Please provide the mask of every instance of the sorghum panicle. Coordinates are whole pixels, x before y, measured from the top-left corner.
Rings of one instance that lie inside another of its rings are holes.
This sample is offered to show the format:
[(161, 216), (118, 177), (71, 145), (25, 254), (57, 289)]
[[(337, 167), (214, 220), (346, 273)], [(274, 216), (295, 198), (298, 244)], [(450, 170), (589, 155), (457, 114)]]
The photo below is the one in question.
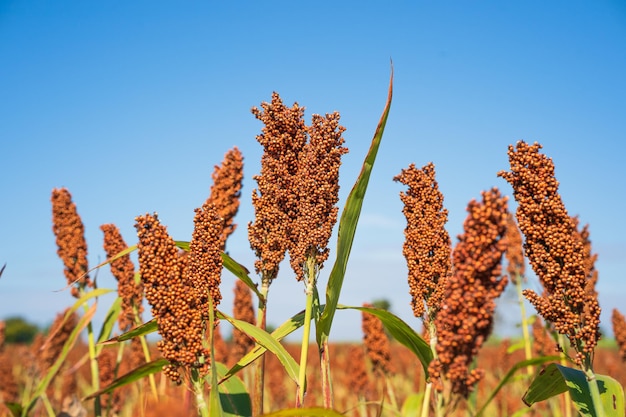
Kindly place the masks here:
[(139, 267), (146, 298), (152, 308), (152, 316), (156, 318), (158, 325), (158, 331), (162, 338), (156, 345), (164, 357), (171, 363), (164, 368), (165, 374), (173, 381), (180, 384), (183, 380), (178, 368), (196, 366), (204, 373), (208, 370), (206, 363), (201, 366), (196, 364), (199, 357), (209, 358), (209, 352), (203, 346), (204, 327), (202, 320), (202, 310), (191, 282), (183, 280), (183, 270), (187, 262), (186, 256), (180, 256), (174, 241), (168, 234), (166, 228), (159, 221), (157, 215), (146, 215), (136, 217), (136, 229), (138, 233), (138, 249)]
[[(366, 312), (362, 312), (362, 327), (364, 344), (374, 372), (388, 375), (395, 372), (391, 363), (389, 339), (385, 333), (383, 323), (378, 317)], [(362, 306), (371, 308), (373, 305), (365, 302)]]
[(299, 282), (305, 278), (308, 258), (315, 258), (315, 268), (321, 268), (328, 255), (327, 245), (338, 214), (339, 170), (342, 155), (348, 152), (347, 148), (343, 147), (344, 140), (342, 135), (346, 128), (339, 125), (340, 114), (335, 112), (324, 117), (316, 114), (312, 116), (312, 124), (307, 129), (309, 140), (305, 145), (298, 157), (298, 167), (294, 191), (296, 195), (296, 214), (291, 227), (291, 243), (289, 248), (290, 262)]
[(360, 398), (365, 398), (370, 389), (369, 386), (370, 384), (366, 368), (365, 353), (362, 346), (356, 345), (349, 348), (348, 355), (347, 372), (349, 380), (349, 386), (351, 391), (357, 394)]
[[(105, 349), (100, 352), (97, 359), (99, 371), (100, 383), (100, 387), (105, 387), (112, 383), (116, 376), (115, 367), (116, 369), (116, 359), (117, 353), (114, 349)], [(101, 401), (105, 409), (110, 409), (109, 416), (117, 416), (121, 410), (122, 406), (122, 392), (120, 389), (116, 389), (111, 392), (102, 395)]]
[(225, 248), (226, 240), (235, 230), (237, 226), (233, 220), (239, 209), (241, 192), (243, 177), (243, 156), (238, 148), (235, 147), (226, 153), (220, 166), (215, 166), (212, 176), (213, 181), (213, 185), (211, 186), (209, 199), (215, 206), (218, 214), (223, 220), (223, 230), (220, 237), (222, 250)]
[(574, 360), (585, 369), (590, 368), (593, 354), (599, 335), (600, 308), (597, 299), (592, 299), (587, 295), (588, 277), (588, 269), (583, 241), (576, 234), (576, 228), (566, 209), (558, 192), (558, 183), (554, 174), (554, 165), (552, 159), (540, 153), (541, 146), (537, 143), (529, 145), (520, 140), (516, 147), (510, 146), (508, 151), (511, 172), (502, 172), (498, 174), (511, 184), (518, 207), (516, 212), (520, 229), (526, 238), (525, 253), (534, 271), (545, 289), (545, 295), (541, 296), (531, 290), (524, 290), (524, 295), (535, 307), (540, 315), (553, 324), (558, 333), (566, 335), (577, 352)]
[(256, 118), (264, 123), (261, 135), (257, 135), (257, 141), (263, 146), (264, 150), (261, 160), (261, 174), (253, 177), (257, 183), (257, 189), (253, 190), (252, 201), (255, 211), (255, 221), (248, 224), (248, 234), (251, 247), (256, 252), (255, 270), (269, 280), (276, 278), (280, 262), (284, 259), (290, 243), (291, 229), (291, 220), (297, 216), (297, 206), (296, 197), (293, 191), (298, 167), (298, 158), (306, 142), (307, 132), (303, 119), (304, 109), (296, 103), (290, 108), (285, 106), (277, 93), (273, 93), (271, 103), (263, 102), (260, 109), (253, 107), (252, 112)]
[(408, 268), (408, 282), (412, 299), (411, 303), (415, 317), (430, 320), (434, 318), (441, 305), (443, 299), (445, 286), (450, 270), (451, 240), (445, 228), (448, 212), (443, 206), (443, 194), (439, 191), (437, 182), (435, 178), (435, 166), (430, 162), (420, 170), (412, 164), (393, 179), (408, 186), (408, 191), (399, 193), (401, 200), (404, 204), (403, 212), (407, 222), (403, 252)]
[(57, 315), (50, 328), (49, 334), (41, 346), (32, 346), (39, 351), (34, 354), (39, 360), (41, 374), (46, 372), (54, 363), (61, 353), (63, 347), (78, 323), (80, 317), (75, 313), (70, 314), (65, 320), (66, 315), (70, 310), (68, 307), (64, 312)]
[(77, 298), (79, 297), (79, 289), (83, 289), (85, 286), (94, 287), (88, 275), (87, 246), (84, 236), (84, 226), (80, 217), (76, 210), (76, 206), (72, 201), (71, 195), (67, 189), (63, 188), (58, 189), (54, 188), (52, 192), (51, 203), (52, 201), (52, 214), (53, 230), (58, 248), (57, 253), (60, 258), (63, 262), (65, 267), (64, 273), (66, 277), (68, 284), (72, 286), (71, 291), (72, 295)]
[[(141, 320), (141, 314), (143, 311), (142, 298), (143, 300), (143, 283), (135, 281), (135, 267), (128, 254), (110, 262), (111, 273), (116, 279), (118, 283), (118, 294), (122, 301), (122, 310), (118, 319), (118, 324), (121, 331), (127, 331), (137, 323), (137, 320)], [(118, 228), (113, 224), (106, 224), (101, 226), (104, 236), (104, 248), (108, 258), (112, 258), (128, 248)]]
[[(233, 314), (234, 318), (250, 323), (254, 325), (256, 321), (251, 291), (243, 281), (237, 280), (235, 284), (234, 293)], [(233, 341), (234, 345), (232, 351), (232, 360), (235, 362), (242, 358), (256, 343), (245, 333), (234, 327), (233, 332)]]
[(505, 257), (507, 261), (507, 272), (510, 280), (514, 283), (516, 283), (517, 279), (522, 279), (525, 274), (525, 264), (523, 250), (523, 243), (522, 236), (512, 213), (511, 213), (508, 218), (505, 238), (507, 243), (507, 247), (505, 253)]
[(533, 350), (536, 356), (541, 356), (552, 355), (557, 352), (557, 346), (555, 342), (549, 333), (540, 317), (536, 317), (531, 326), (533, 339)]
[(612, 314), (611, 320), (615, 338), (619, 348), (620, 355), (623, 361), (626, 362), (626, 320), (624, 316), (617, 309), (613, 309)]
[(468, 215), (464, 223), (464, 231), (453, 251), (453, 273), (448, 281), (442, 306), (435, 321), (438, 338), (437, 351), (438, 358), (432, 361), (429, 368), (436, 388), (441, 391), (444, 387), (437, 378), (442, 377), (451, 383), (451, 392), (467, 398), (474, 386), (483, 377), (484, 369), (469, 369), (479, 350), (492, 331), (495, 300), (503, 291), (507, 283), (507, 278), (501, 276), (501, 260), (506, 247), (504, 236), (508, 219), (507, 198), (494, 188), (482, 194), (482, 202), (472, 200), (467, 207)]
[(221, 333), (221, 327), (218, 323), (213, 332), (213, 342), (215, 354), (215, 361), (225, 364), (229, 363), (229, 359), (230, 357), (228, 347), (225, 342)]

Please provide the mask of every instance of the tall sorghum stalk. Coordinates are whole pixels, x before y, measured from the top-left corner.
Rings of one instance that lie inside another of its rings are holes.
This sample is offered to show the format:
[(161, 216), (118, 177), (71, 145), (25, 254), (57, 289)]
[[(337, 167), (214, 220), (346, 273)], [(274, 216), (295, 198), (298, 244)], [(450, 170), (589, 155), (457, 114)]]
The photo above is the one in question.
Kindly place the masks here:
[[(273, 93), (271, 103), (263, 102), (260, 108), (252, 108), (253, 115), (264, 124), (261, 134), (256, 136), (257, 141), (263, 146), (263, 154), (261, 160), (261, 174), (253, 177), (257, 183), (257, 189), (253, 190), (252, 201), (255, 212), (255, 220), (248, 225), (248, 233), (250, 244), (256, 255), (255, 270), (261, 277), (261, 284), (257, 323), (258, 327), (265, 329), (267, 300), (270, 284), (276, 278), (280, 263), (284, 258), (289, 246), (289, 239), (291, 227), (291, 220), (295, 211), (294, 183), (298, 167), (298, 156), (306, 142), (306, 129), (303, 119), (304, 109), (295, 104), (290, 108), (285, 106), (277, 93)], [(254, 414), (263, 414), (264, 356), (257, 361), (255, 376), (255, 387), (252, 397)]]
[[(419, 171), (413, 163), (393, 179), (408, 186), (408, 190), (399, 194), (404, 205), (403, 212), (407, 222), (403, 252), (408, 268), (408, 280), (414, 317), (422, 319), (425, 329), (428, 334), (433, 357), (437, 358), (437, 335), (435, 320), (443, 299), (445, 287), (450, 271), (451, 241), (445, 227), (448, 212), (443, 206), (443, 194), (439, 191), (433, 163), (429, 163)], [(422, 406), (421, 417), (427, 417), (429, 413), (432, 388), (430, 381), (426, 386)], [(442, 399), (440, 393), (436, 390), (435, 409), (438, 416), (442, 413)]]
[[(58, 249), (57, 253), (63, 262), (65, 267), (64, 271), (68, 284), (71, 288), (71, 293), (75, 298), (80, 298), (88, 287), (94, 286), (88, 274), (87, 245), (84, 236), (84, 227), (75, 205), (68, 190), (64, 188), (56, 189), (52, 191), (51, 201), (52, 205), (52, 223)], [(99, 388), (99, 381), (95, 338), (91, 321), (87, 325), (92, 387), (96, 392)], [(97, 395), (94, 399), (94, 410), (96, 417), (100, 417), (101, 413), (100, 406), (100, 400)], [(84, 302), (84, 311), (88, 310), (89, 306)]]
[[(391, 378), (395, 370), (391, 362), (391, 352), (389, 339), (384, 330), (383, 322), (377, 317), (367, 312), (361, 312), (362, 322), (363, 341), (366, 348), (367, 355), (370, 361), (373, 372), (377, 381), (382, 380), (392, 407), (395, 412), (399, 411), (393, 389), (391, 385)], [(363, 303), (364, 307), (372, 308), (373, 304)]]
[[(521, 234), (514, 217), (511, 213), (507, 222), (506, 236), (507, 246), (505, 253), (505, 257), (507, 261), (507, 272), (509, 278), (515, 286), (517, 292), (521, 318), (521, 322), (525, 356), (527, 360), (532, 358), (532, 345), (529, 330), (529, 322), (527, 317), (522, 285), (525, 280), (525, 264), (523, 252), (523, 243)], [(533, 370), (532, 366), (527, 366), (527, 373), (529, 376), (533, 374)]]
[(508, 215), (507, 200), (494, 188), (482, 194), (482, 202), (472, 200), (467, 206), (468, 215), (463, 226), (464, 231), (453, 251), (452, 258), (453, 272), (446, 287), (442, 306), (437, 315), (435, 322), (438, 337), (437, 344), (437, 358), (432, 361), (429, 367), (429, 372), (436, 389), (448, 395), (448, 403), (451, 407), (461, 398), (467, 399), (476, 384), (484, 375), (484, 370), (473, 367), (473, 362), (481, 347), (492, 331), (495, 308), (495, 300), (503, 291), (508, 280), (501, 275), (501, 260), (506, 247), (504, 237)]
[(202, 207), (196, 210), (193, 232), (188, 254), (183, 255), (179, 253), (173, 240), (155, 215), (146, 215), (137, 217), (136, 224), (139, 240), (138, 247), (141, 278), (144, 284), (146, 298), (152, 307), (152, 314), (157, 320), (159, 334), (163, 337), (157, 345), (163, 356), (170, 362), (164, 369), (165, 374), (173, 381), (180, 384), (183, 380), (181, 373), (182, 369), (194, 390), (199, 413), (204, 416), (208, 416), (208, 410), (204, 396), (202, 381), (210, 366), (210, 352), (205, 341), (212, 329), (207, 329), (209, 318), (222, 298), (219, 289), (222, 265), (220, 235), (222, 231), (222, 223), (214, 207), (206, 202)]
[(556, 331), (568, 338), (571, 346), (576, 353), (572, 359), (587, 375), (594, 405), (600, 416), (604, 415), (599, 396), (599, 391), (593, 368), (593, 355), (599, 336), (600, 308), (595, 291), (589, 291), (593, 261), (583, 238), (576, 228), (577, 223), (569, 216), (558, 192), (558, 182), (555, 177), (553, 161), (539, 152), (542, 146), (537, 143), (531, 145), (519, 140), (516, 147), (510, 146), (508, 152), (511, 171), (499, 173), (513, 188), (518, 207), (516, 215), (520, 229), (526, 238), (525, 254), (544, 288), (543, 297), (531, 290), (525, 290), (524, 294), (542, 317), (553, 324)]

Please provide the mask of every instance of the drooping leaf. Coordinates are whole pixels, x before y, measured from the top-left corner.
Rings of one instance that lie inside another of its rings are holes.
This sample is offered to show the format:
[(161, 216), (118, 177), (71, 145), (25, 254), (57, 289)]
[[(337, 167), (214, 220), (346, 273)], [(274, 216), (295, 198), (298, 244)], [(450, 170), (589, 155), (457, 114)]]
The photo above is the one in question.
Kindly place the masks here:
[[(529, 406), (537, 402), (542, 401), (569, 390), (573, 402), (580, 414), (586, 417), (596, 417), (597, 413), (592, 398), (590, 384), (585, 373), (580, 370), (563, 366), (559, 364), (554, 363), (549, 365), (536, 376), (522, 399)], [(611, 377), (595, 374), (600, 394), (600, 398), (605, 414), (610, 417), (621, 417), (625, 416), (624, 401), (624, 394), (622, 386)]]
[[(250, 396), (247, 391), (245, 385), (240, 378), (235, 376), (230, 378), (223, 383), (219, 385), (219, 397), (225, 416), (252, 416), (252, 406)], [(215, 363), (218, 375), (222, 378), (227, 374), (228, 369), (223, 363)]]
[[(299, 328), (303, 326), (304, 322), (304, 312), (300, 312), (289, 319), (271, 333), (271, 336), (278, 341), (282, 340), (284, 338)], [(252, 350), (245, 355), (228, 371), (220, 382), (221, 383), (244, 368), (264, 354), (267, 350), (264, 346), (256, 345)]]
[(425, 341), (404, 321), (388, 311), (375, 308), (365, 307), (353, 307), (338, 305), (336, 309), (353, 309), (363, 311), (373, 315), (379, 318), (387, 330), (397, 341), (405, 346), (414, 353), (421, 362), (425, 375), (426, 380), (429, 380), (428, 367), (433, 357), (429, 344)]
[(1, 277), (6, 267), (6, 262), (0, 269), (0, 277)]
[(170, 362), (164, 358), (160, 358), (147, 363), (146, 363), (135, 369), (119, 377), (113, 381), (107, 386), (85, 397), (84, 400), (88, 400), (109, 392), (115, 389), (126, 385), (141, 379), (145, 377), (161, 371), (165, 365), (166, 365)]
[(553, 361), (557, 361), (561, 358), (558, 356), (543, 356), (541, 357), (533, 358), (526, 360), (522, 360), (514, 364), (492, 392), (486, 401), (478, 411), (474, 417), (480, 417), (485, 411), (487, 407), (501, 389), (508, 383), (512, 381), (515, 373), (520, 369), (530, 366), (542, 364)]
[(362, 206), (369, 180), (386, 124), (391, 104), (393, 87), (393, 66), (391, 72), (387, 101), (361, 170), (356, 182), (350, 192), (343, 209), (339, 223), (336, 254), (336, 259), (330, 274), (326, 289), (326, 306), (316, 326), (316, 336), (319, 347), (323, 344), (321, 339), (329, 336), (345, 275), (346, 269)]
[(217, 316), (228, 321), (239, 330), (243, 332), (255, 342), (271, 352), (278, 358), (290, 378), (294, 380), (298, 384), (299, 366), (291, 355), (286, 350), (278, 340), (264, 330), (244, 321), (235, 319), (219, 311)]
[[(110, 307), (104, 320), (101, 328), (97, 343), (103, 342), (110, 338), (111, 333), (114, 326), (118, 319), (121, 309), (122, 301), (121, 297), (117, 297)], [(103, 345), (96, 345), (96, 352), (99, 353), (103, 347)]]
[(223, 267), (227, 269), (246, 284), (257, 296), (262, 303), (266, 302), (263, 296), (249, 276), (249, 271), (245, 267), (234, 260), (226, 253), (222, 253)]
[(147, 322), (137, 327), (136, 327), (121, 335), (99, 343), (103, 345), (113, 344), (129, 340), (135, 337), (146, 335), (158, 331), (158, 325), (156, 319), (153, 318)]

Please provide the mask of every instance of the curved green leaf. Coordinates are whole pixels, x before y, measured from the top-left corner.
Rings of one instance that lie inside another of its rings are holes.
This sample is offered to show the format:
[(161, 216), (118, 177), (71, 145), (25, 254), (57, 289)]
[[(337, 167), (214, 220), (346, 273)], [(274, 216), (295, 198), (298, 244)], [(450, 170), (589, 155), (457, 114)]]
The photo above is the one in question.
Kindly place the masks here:
[(402, 417), (418, 417), (421, 413), (421, 409), (423, 401), (424, 393), (420, 392), (421, 393), (415, 393), (408, 396), (404, 402), (401, 409), (401, 413), (400, 413)]
[(296, 417), (300, 416), (321, 417), (345, 417), (344, 415), (334, 410), (318, 407), (314, 407), (312, 408), (300, 408), (286, 409), (271, 413), (262, 415), (262, 417)]
[(289, 377), (298, 384), (299, 366), (294, 359), (279, 342), (278, 340), (264, 330), (244, 321), (235, 319), (219, 311), (217, 316), (228, 321), (235, 327), (243, 332), (257, 343), (274, 354), (279, 360), (285, 369)]
[[(240, 378), (235, 376), (230, 378), (219, 386), (219, 396), (223, 411), (226, 416), (252, 416), (252, 406), (250, 396), (247, 391), (245, 385)], [(227, 374), (228, 369), (223, 363), (215, 363), (218, 375), (222, 378)]]
[(353, 307), (338, 305), (337, 309), (353, 309), (363, 311), (374, 315), (380, 319), (387, 330), (397, 341), (405, 346), (414, 353), (421, 362), (425, 375), (426, 380), (429, 380), (428, 367), (433, 358), (433, 355), (429, 344), (425, 341), (404, 321), (388, 311), (380, 309), (367, 307)]
[(507, 373), (502, 379), (498, 385), (491, 393), (489, 397), (486, 401), (478, 411), (474, 417), (478, 417), (482, 415), (482, 414), (490, 403), (501, 389), (505, 385), (511, 381), (513, 376), (519, 369), (534, 365), (542, 364), (547, 362), (556, 361), (560, 360), (560, 356), (542, 356), (544, 357), (533, 358), (526, 360), (522, 360), (513, 365)]
[(11, 413), (12, 417), (18, 417), (22, 414), (23, 410), (22, 406), (18, 403), (10, 402), (4, 402), (4, 405), (8, 408)]
[(127, 332), (121, 335), (99, 343), (103, 345), (118, 343), (129, 340), (135, 337), (141, 336), (155, 332), (158, 330), (158, 325), (156, 319), (153, 318), (149, 321), (139, 326), (134, 328)]
[(386, 124), (391, 104), (393, 87), (393, 68), (392, 66), (387, 101), (358, 178), (347, 198), (339, 223), (337, 243), (337, 252), (336, 259), (330, 274), (326, 290), (326, 306), (316, 326), (316, 336), (319, 347), (323, 344), (321, 339), (329, 337), (333, 319), (338, 302), (345, 275), (346, 269), (354, 238), (358, 221), (369, 180)]
[[(264, 354), (268, 350), (263, 346), (257, 345), (242, 358), (228, 371), (220, 382), (221, 383), (244, 368)], [(292, 317), (271, 333), (271, 336), (278, 341), (279, 341), (290, 334), (294, 331), (303, 326), (305, 313), (301, 312)]]
[[(113, 328), (118, 319), (121, 309), (122, 300), (121, 297), (117, 297), (109, 309), (106, 316), (101, 328), (97, 343), (105, 342), (110, 336)], [(96, 349), (97, 355), (102, 350), (103, 345), (98, 345)]]
[(262, 303), (265, 303), (265, 298), (258, 289), (257, 285), (253, 282), (249, 276), (249, 271), (245, 267), (234, 260), (226, 253), (222, 253), (223, 267), (227, 269), (246, 284), (257, 296)]
[(107, 386), (91, 394), (83, 399), (84, 401), (100, 396), (113, 390), (131, 383), (150, 375), (161, 371), (165, 365), (166, 365), (170, 362), (164, 358), (160, 358), (147, 363), (121, 376), (113, 381)]

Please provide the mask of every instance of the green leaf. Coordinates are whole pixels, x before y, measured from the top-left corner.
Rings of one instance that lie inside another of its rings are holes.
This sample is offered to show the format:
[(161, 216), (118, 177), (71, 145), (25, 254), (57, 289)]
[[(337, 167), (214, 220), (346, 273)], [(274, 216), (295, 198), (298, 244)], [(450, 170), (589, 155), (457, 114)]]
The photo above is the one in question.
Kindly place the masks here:
[(53, 378), (56, 374), (67, 357), (69, 352), (75, 343), (83, 329), (88, 325), (96, 311), (97, 305), (95, 302), (85, 313), (80, 319), (78, 323), (66, 341), (59, 355), (56, 360), (40, 381), (32, 395), (23, 408), (22, 415), (28, 414), (32, 410), (38, 399), (45, 391)]
[[(292, 317), (271, 333), (271, 336), (278, 341), (279, 341), (290, 334), (294, 331), (303, 326), (305, 313), (301, 312)], [(223, 378), (220, 382), (221, 383), (244, 368), (264, 354), (268, 350), (263, 346), (257, 345), (234, 365)]]
[[(522, 399), (529, 406), (537, 402), (542, 401), (569, 390), (573, 402), (581, 415), (591, 417), (597, 416), (592, 399), (590, 386), (585, 373), (580, 370), (552, 363), (539, 373), (533, 381)], [(606, 415), (612, 417), (621, 417), (625, 415), (624, 404), (624, 392), (620, 384), (611, 377), (596, 374), (601, 401)]]
[(217, 316), (228, 321), (235, 327), (243, 332), (258, 344), (264, 347), (275, 355), (280, 361), (287, 373), (289, 377), (293, 379), (298, 384), (299, 366), (294, 359), (279, 342), (278, 340), (264, 330), (244, 321), (235, 319), (219, 311)]
[(336, 259), (330, 274), (326, 290), (326, 306), (316, 327), (316, 334), (318, 345), (322, 345), (322, 338), (329, 338), (331, 327), (344, 279), (347, 265), (353, 242), (359, 217), (369, 180), (386, 124), (391, 104), (393, 87), (393, 68), (392, 66), (387, 101), (373, 138), (367, 155), (363, 163), (361, 171), (346, 201), (339, 223)]
[[(241, 379), (235, 376), (230, 378), (219, 386), (219, 396), (223, 411), (226, 416), (252, 416), (252, 406), (250, 396), (246, 390), (246, 386)], [(222, 378), (227, 374), (228, 369), (223, 363), (215, 363), (218, 375)]]
[[(214, 364), (216, 363), (215, 358), (215, 346), (212, 342), (214, 337), (215, 323), (215, 312), (213, 302), (213, 298), (209, 295), (208, 299), (209, 303), (209, 337), (211, 341), (210, 348), (210, 362), (211, 366), (210, 379), (209, 404), (209, 416), (214, 417), (223, 417), (224, 413), (219, 393), (218, 382), (218, 371)], [(203, 389), (201, 384), (195, 385), (196, 392), (196, 396), (202, 396)], [(200, 414), (204, 416), (206, 410), (200, 409)]]
[(129, 340), (135, 337), (141, 336), (155, 332), (158, 330), (158, 325), (156, 319), (151, 319), (151, 320), (139, 326), (134, 328), (127, 332), (121, 335), (105, 341), (100, 342), (100, 344), (104, 345), (117, 343)]
[(522, 360), (514, 364), (504, 377), (501, 380), (497, 387), (492, 391), (490, 395), (486, 401), (478, 411), (474, 417), (478, 417), (482, 415), (485, 411), (487, 407), (501, 389), (505, 385), (513, 380), (513, 376), (518, 370), (529, 366), (542, 364), (547, 362), (556, 361), (560, 360), (560, 356), (542, 356), (544, 357), (533, 358), (526, 360)]
[(422, 405), (424, 397), (424, 393), (422, 392), (420, 393), (415, 393), (408, 396), (405, 400), (402, 406), (400, 415), (403, 417), (416, 417), (420, 416), (421, 410)]
[(226, 253), (222, 253), (223, 267), (227, 269), (246, 284), (257, 296), (263, 304), (266, 300), (258, 289), (257, 285), (253, 282), (249, 276), (249, 271), (245, 267), (234, 260)]
[(88, 400), (104, 394), (113, 390), (131, 383), (150, 375), (161, 371), (165, 365), (169, 364), (168, 360), (164, 358), (159, 358), (143, 365), (117, 378), (104, 388), (85, 397), (84, 400)]
[(186, 241), (175, 241), (175, 245), (179, 248), (187, 252), (190, 250), (190, 242)]
[(18, 417), (22, 414), (23, 410), (22, 406), (18, 403), (10, 402), (4, 402), (4, 405), (8, 408), (11, 413), (13, 417)]
[(425, 375), (426, 380), (429, 380), (428, 367), (433, 358), (433, 355), (429, 344), (420, 337), (407, 323), (388, 311), (375, 308), (365, 307), (353, 307), (338, 305), (337, 309), (353, 309), (363, 311), (372, 314), (379, 318), (389, 333), (399, 342), (411, 350), (421, 362)]
[(134, 245), (127, 248), (115, 255), (101, 263), (90, 269), (85, 275), (110, 263), (118, 259), (131, 253), (137, 249), (137, 245)]
[[(110, 307), (108, 312), (102, 325), (100, 333), (98, 338), (97, 343), (105, 342), (110, 336), (113, 328), (118, 319), (120, 314), (122, 301), (121, 297), (117, 297)], [(98, 355), (104, 345), (98, 345), (96, 348), (96, 352)]]
[(345, 417), (345, 415), (338, 412), (334, 410), (318, 407), (311, 408), (298, 408), (286, 409), (271, 413), (262, 415), (262, 417), (295, 417), (299, 416), (322, 417)]

